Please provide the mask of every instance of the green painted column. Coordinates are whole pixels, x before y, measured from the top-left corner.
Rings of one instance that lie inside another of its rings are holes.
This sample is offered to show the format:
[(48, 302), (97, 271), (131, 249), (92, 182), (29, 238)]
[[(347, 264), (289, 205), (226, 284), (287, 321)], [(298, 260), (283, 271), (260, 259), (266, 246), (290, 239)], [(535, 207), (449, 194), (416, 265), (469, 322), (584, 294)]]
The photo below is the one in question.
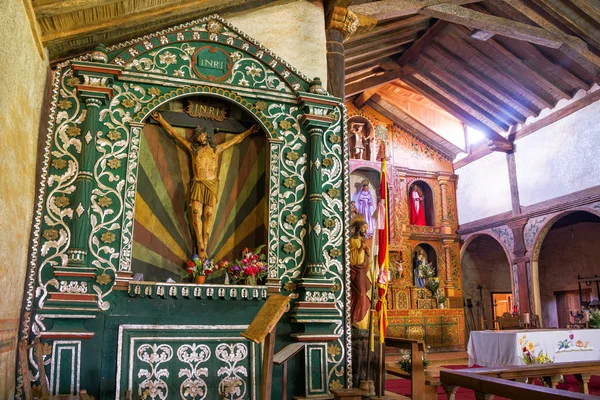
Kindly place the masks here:
[(99, 114), (104, 102), (97, 98), (85, 96), (81, 96), (85, 102), (86, 108), (86, 117), (81, 127), (81, 150), (79, 154), (78, 163), (79, 169), (75, 183), (74, 204), (75, 208), (72, 221), (70, 246), (68, 250), (68, 266), (78, 268), (88, 269), (88, 242), (91, 230), (90, 219), (91, 198), (93, 186), (93, 168), (96, 157), (95, 146), (95, 133), (100, 129), (99, 124)]
[(324, 260), (322, 249), (322, 228), (321, 224), (322, 216), (322, 204), (323, 200), (322, 189), (322, 153), (323, 131), (322, 127), (313, 126), (309, 128), (310, 138), (310, 150), (309, 157), (310, 163), (308, 188), (309, 204), (307, 219), (309, 228), (307, 263), (308, 272), (305, 276), (308, 278), (323, 278), (324, 274), (323, 266)]

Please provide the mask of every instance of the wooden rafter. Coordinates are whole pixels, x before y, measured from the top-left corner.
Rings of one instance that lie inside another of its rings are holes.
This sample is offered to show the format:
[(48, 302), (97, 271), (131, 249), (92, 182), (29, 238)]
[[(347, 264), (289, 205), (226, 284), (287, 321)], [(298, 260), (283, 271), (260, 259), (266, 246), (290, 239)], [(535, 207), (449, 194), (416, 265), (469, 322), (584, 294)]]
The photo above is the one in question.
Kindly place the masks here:
[(481, 113), (493, 119), (494, 118), (504, 122), (508, 126), (517, 123), (524, 123), (526, 119), (515, 112), (507, 112), (505, 108), (509, 108), (505, 104), (485, 91), (480, 89), (479, 86), (474, 84), (466, 77), (461, 69), (455, 70), (447, 67), (432, 57), (426, 54), (422, 54), (420, 62), (424, 65), (428, 73), (433, 73), (444, 80), (447, 85), (471, 100), (479, 108)]
[(477, 48), (464, 41), (461, 37), (457, 36), (454, 32), (444, 35), (443, 41), (450, 47), (456, 46), (469, 57), (484, 63), (488, 69), (493, 70), (497, 75), (502, 77), (503, 84), (507, 84), (513, 86), (512, 90), (516, 93), (520, 93), (527, 98), (533, 100), (543, 108), (553, 108), (555, 100), (548, 98), (547, 93), (538, 93), (531, 87), (530, 83), (521, 77), (508, 74), (506, 70), (502, 69), (489, 55)]
[(406, 48), (406, 46), (403, 46), (386, 51), (375, 56), (365, 56), (353, 59), (351, 62), (346, 61), (345, 67), (347, 72), (354, 70), (359, 70), (375, 65), (381, 65), (383, 61), (391, 59), (403, 52)]
[(345, 86), (345, 93), (346, 97), (355, 95), (372, 88), (377, 87), (386, 83), (393, 81), (402, 77), (406, 75), (406, 72), (401, 69), (397, 69), (383, 73)]
[(353, 102), (353, 103), (357, 108), (361, 108), (370, 98), (380, 90), (382, 86), (386, 86), (384, 85), (386, 84), (368, 89), (361, 93)]
[(555, 37), (560, 39), (564, 46), (560, 46), (560, 50), (578, 62), (586, 63), (590, 63), (600, 68), (600, 57), (589, 50), (585, 42), (578, 38), (569, 35), (565, 33), (559, 28), (538, 13), (530, 4), (526, 4), (520, 0), (491, 0), (497, 2), (502, 1), (516, 9)]
[(477, 86), (486, 91), (498, 101), (513, 109), (522, 118), (534, 116), (539, 113), (534, 106), (529, 103), (520, 102), (514, 98), (512, 93), (493, 79), (483, 74), (478, 70), (465, 63), (456, 55), (449, 50), (436, 44), (434, 44), (427, 49), (428, 53), (451, 69), (462, 73), (464, 78), (468, 80), (471, 85)]
[(431, 87), (434, 87), (448, 101), (458, 105), (463, 109), (480, 120), (496, 132), (504, 132), (508, 130), (510, 123), (506, 122), (490, 111), (488, 107), (484, 106), (479, 99), (476, 100), (469, 97), (473, 93), (461, 91), (465, 88), (452, 81), (448, 75), (441, 72), (428, 65), (427, 72), (420, 72), (417, 76), (417, 78)]
[(453, 159), (463, 150), (448, 141), (414, 117), (376, 93), (369, 100), (367, 104), (386, 117), (401, 128), (407, 131), (451, 159)]
[(429, 86), (418, 79), (414, 76), (404, 77), (403, 81), (413, 89), (420, 93), (457, 118), (464, 123), (481, 132), (490, 140), (503, 141), (509, 142), (505, 138), (485, 124), (460, 107), (456, 104), (449, 101), (439, 94), (437, 90)]
[(345, 49), (345, 58), (347, 63), (351, 64), (353, 60), (388, 52), (399, 47), (405, 48), (407, 44), (414, 42), (417, 36), (414, 34), (412, 35), (403, 37), (399, 37), (397, 40), (371, 44), (370, 46), (366, 47), (362, 47), (358, 49)]
[[(215, 13), (240, 12), (250, 9), (254, 9), (269, 5), (289, 3), (293, 0), (232, 0), (225, 2), (218, 0), (206, 0), (194, 1), (188, 0), (165, 6), (159, 6), (134, 13), (119, 15), (110, 19), (97, 20), (93, 23), (81, 24), (68, 29), (45, 32), (42, 37), (43, 42), (47, 46), (68, 42), (72, 40), (102, 34), (107, 35), (117, 33), (125, 27), (133, 27), (155, 23), (155, 30), (177, 23)], [(134, 37), (145, 31), (134, 29), (127, 34)]]
[(375, 46), (384, 44), (399, 43), (405, 44), (406, 43), (415, 41), (419, 32), (426, 29), (429, 25), (426, 23), (418, 25), (411, 29), (398, 31), (394, 31), (390, 34), (379, 37), (371, 37), (359, 42), (344, 43), (345, 54), (360, 52), (365, 50), (369, 50)]
[(404, 0), (400, 1), (396, 0), (383, 0), (349, 7), (353, 12), (371, 16), (376, 18), (379, 20), (384, 20), (397, 18), (418, 13), (424, 9), (433, 6), (443, 4), (463, 5), (477, 2), (482, 0)]
[(409, 61), (417, 57), (421, 51), (423, 51), (435, 38), (439, 34), (445, 29), (448, 23), (444, 21), (437, 21), (430, 29), (405, 52), (402, 55), (398, 60), (398, 64), (402, 66), (406, 65)]
[(34, 10), (36, 14), (37, 18), (46, 18), (68, 13), (80, 11), (95, 7), (99, 7), (108, 5), (122, 1), (123, 0), (36, 0), (34, 6)]

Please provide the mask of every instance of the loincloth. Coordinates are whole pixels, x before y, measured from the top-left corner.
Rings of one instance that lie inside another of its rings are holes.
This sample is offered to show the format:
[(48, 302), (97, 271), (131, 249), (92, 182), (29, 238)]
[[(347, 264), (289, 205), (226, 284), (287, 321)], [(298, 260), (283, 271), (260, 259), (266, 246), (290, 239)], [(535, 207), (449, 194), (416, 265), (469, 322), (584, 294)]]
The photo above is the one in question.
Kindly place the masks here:
[(213, 180), (192, 180), (192, 184), (190, 194), (190, 199), (193, 201), (197, 201), (205, 205), (211, 206), (215, 206), (217, 202), (218, 186), (219, 182), (217, 178)]

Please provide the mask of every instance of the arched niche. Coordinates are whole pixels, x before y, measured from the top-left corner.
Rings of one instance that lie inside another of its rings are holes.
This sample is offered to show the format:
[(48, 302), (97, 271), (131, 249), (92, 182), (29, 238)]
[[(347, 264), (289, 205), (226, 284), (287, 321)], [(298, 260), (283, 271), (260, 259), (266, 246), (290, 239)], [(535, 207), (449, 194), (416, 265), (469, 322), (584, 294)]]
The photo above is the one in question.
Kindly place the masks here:
[(600, 216), (587, 210), (573, 210), (556, 215), (550, 219), (537, 239), (531, 267), (532, 273), (532, 286), (534, 290), (534, 302), (536, 314), (540, 315), (543, 326), (565, 328), (571, 320), (569, 311), (578, 311), (581, 307), (581, 302), (588, 302), (599, 297), (594, 285), (581, 284), (582, 289), (580, 298), (578, 276), (585, 277), (600, 274), (598, 259), (600, 259)]
[[(136, 205), (134, 213), (135, 227), (133, 233), (132, 272), (143, 274), (146, 281), (163, 281), (169, 278), (178, 280), (192, 254), (197, 254), (195, 235), (191, 220), (189, 195), (191, 182), (193, 178), (192, 156), (180, 145), (152, 118), (148, 117), (140, 138), (140, 145)], [(214, 221), (207, 247), (208, 257), (218, 262), (225, 260), (232, 261), (240, 257), (243, 248), (254, 248), (267, 243), (267, 210), (265, 206), (269, 189), (269, 168), (266, 157), (270, 150), (264, 127), (262, 132), (251, 135), (240, 143), (227, 150), (220, 156), (218, 202), (214, 208), (215, 215), (227, 216)], [(235, 102), (208, 94), (196, 94), (170, 100), (160, 105), (156, 110), (171, 123), (186, 141), (191, 141), (194, 127), (200, 126), (210, 133), (214, 132), (214, 143), (218, 145), (234, 137), (231, 133), (240, 133), (261, 122), (251, 113)], [(223, 273), (207, 276), (207, 282), (223, 282)]]
[(424, 261), (432, 265), (435, 270), (435, 276), (439, 276), (439, 271), (438, 256), (436, 250), (430, 244), (422, 242), (416, 245), (412, 250), (412, 255), (413, 283), (416, 287), (423, 288), (425, 282), (419, 277), (418, 270), (419, 265)]
[(348, 121), (349, 142), (350, 160), (363, 160), (370, 161), (375, 158), (377, 151), (375, 148), (375, 131), (372, 123), (366, 118), (362, 116), (352, 116)]
[[(465, 242), (461, 250), (461, 263), (463, 298), (466, 305), (471, 302), (474, 318), (468, 319), (466, 324), (467, 334), (472, 330), (487, 329), (493, 329), (493, 322), (494, 316), (500, 315), (504, 312), (512, 312), (512, 307), (516, 295), (513, 289), (511, 268), (508, 252), (501, 242), (491, 235), (487, 234), (476, 234), (469, 237)], [(489, 321), (484, 327), (480, 326), (480, 320)], [(495, 307), (494, 305), (494, 297), (498, 297)]]
[[(429, 184), (421, 180), (416, 180), (410, 184), (408, 192), (409, 212), (410, 224), (414, 225), (435, 226), (435, 208), (433, 192)], [(420, 211), (417, 211), (417, 207), (415, 203), (415, 199), (413, 197), (413, 192), (418, 194), (418, 198), (422, 199), (419, 206), (423, 206), (423, 215), (425, 219), (424, 224), (421, 218), (419, 218)]]

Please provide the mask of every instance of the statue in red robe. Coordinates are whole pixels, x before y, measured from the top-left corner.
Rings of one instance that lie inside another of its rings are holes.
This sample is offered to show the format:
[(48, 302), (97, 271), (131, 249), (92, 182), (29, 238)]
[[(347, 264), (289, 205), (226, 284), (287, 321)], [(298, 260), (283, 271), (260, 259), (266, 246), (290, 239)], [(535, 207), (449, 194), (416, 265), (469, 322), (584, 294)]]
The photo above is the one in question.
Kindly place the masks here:
[(413, 225), (426, 226), (425, 209), (424, 196), (420, 189), (416, 186), (413, 186), (409, 195), (410, 207), (410, 224)]

